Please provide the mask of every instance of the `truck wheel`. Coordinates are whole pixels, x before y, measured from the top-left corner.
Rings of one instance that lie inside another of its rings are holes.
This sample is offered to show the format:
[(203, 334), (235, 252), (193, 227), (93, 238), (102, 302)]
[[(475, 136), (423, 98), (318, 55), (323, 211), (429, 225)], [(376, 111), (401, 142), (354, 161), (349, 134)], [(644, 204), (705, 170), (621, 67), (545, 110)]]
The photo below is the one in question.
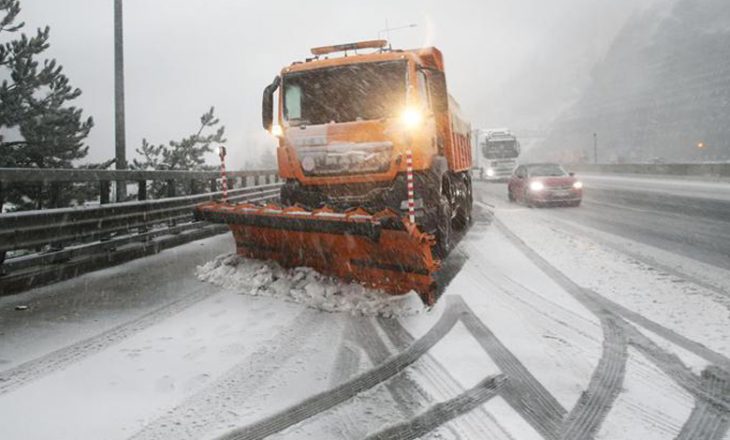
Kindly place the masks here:
[(456, 206), (452, 208), (456, 211), (456, 215), (454, 216), (453, 229), (460, 231), (464, 230), (472, 223), (472, 197), (470, 179), (466, 175), (463, 180), (463, 197), (457, 198)]
[(446, 258), (451, 249), (452, 231), (452, 221), (451, 217), (452, 211), (448, 198), (444, 194), (440, 195), (438, 211), (436, 234), (437, 243), (434, 247), (434, 256), (437, 258), (442, 259)]
[(467, 201), (468, 225), (471, 225), (473, 222), (473, 188), (471, 176), (467, 176), (467, 195), (468, 193)]

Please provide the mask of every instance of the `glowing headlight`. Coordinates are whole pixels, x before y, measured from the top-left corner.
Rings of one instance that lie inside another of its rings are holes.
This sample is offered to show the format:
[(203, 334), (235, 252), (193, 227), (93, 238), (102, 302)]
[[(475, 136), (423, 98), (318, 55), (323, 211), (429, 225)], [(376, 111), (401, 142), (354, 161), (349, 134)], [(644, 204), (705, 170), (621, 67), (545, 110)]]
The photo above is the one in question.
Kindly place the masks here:
[(401, 120), (404, 125), (408, 128), (413, 128), (417, 126), (421, 123), (423, 116), (421, 112), (415, 109), (408, 108), (401, 114)]
[(495, 173), (494, 169), (490, 168), (489, 167), (486, 171), (486, 175), (489, 177), (493, 177), (495, 174)]
[(543, 183), (538, 181), (535, 181), (530, 183), (529, 187), (531, 191), (537, 191), (535, 192), (541, 191), (544, 189), (544, 185)]
[(281, 126), (276, 124), (271, 126), (271, 130), (270, 132), (273, 136), (278, 137), (284, 136), (283, 135), (283, 131)]
[(583, 185), (581, 181), (577, 181), (573, 183), (573, 188), (576, 189), (582, 189), (583, 187)]

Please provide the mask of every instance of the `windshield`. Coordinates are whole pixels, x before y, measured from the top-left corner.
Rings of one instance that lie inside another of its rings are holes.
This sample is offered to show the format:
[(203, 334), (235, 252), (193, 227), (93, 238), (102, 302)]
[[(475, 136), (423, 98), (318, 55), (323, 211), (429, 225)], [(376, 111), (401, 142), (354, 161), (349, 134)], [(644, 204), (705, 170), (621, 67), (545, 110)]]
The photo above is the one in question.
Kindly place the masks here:
[(392, 62), (364, 63), (289, 74), (284, 77), (284, 118), (294, 125), (315, 125), (333, 122), (348, 122), (360, 120), (371, 120), (392, 117), (402, 110), (405, 104), (406, 80), (406, 61), (393, 61)]
[(505, 140), (503, 141), (488, 141), (483, 144), (482, 149), (484, 157), (490, 159), (499, 159), (514, 158), (519, 155), (519, 150), (517, 147), (517, 142), (514, 140)]
[(555, 164), (545, 164), (543, 165), (534, 165), (528, 167), (528, 173), (530, 177), (551, 177), (566, 176), (567, 174), (565, 170), (559, 165)]

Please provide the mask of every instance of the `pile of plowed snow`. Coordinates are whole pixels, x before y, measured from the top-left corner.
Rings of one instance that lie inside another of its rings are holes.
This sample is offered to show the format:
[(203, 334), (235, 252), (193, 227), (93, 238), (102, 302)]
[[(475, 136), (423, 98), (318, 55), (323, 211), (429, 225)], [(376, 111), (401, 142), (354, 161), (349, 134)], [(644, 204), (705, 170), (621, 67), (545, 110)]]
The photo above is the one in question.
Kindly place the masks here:
[(414, 315), (422, 312), (426, 309), (417, 294), (413, 291), (406, 295), (392, 296), (378, 290), (369, 289), (356, 283), (347, 283), (334, 278), (325, 276), (310, 268), (301, 267), (287, 270), (274, 262), (262, 261), (244, 258), (233, 254), (225, 254), (218, 257), (202, 266), (197, 266), (198, 279), (248, 295), (273, 297), (302, 304), (314, 308), (329, 312), (343, 312), (355, 315), (374, 316), (378, 315), (388, 317)]

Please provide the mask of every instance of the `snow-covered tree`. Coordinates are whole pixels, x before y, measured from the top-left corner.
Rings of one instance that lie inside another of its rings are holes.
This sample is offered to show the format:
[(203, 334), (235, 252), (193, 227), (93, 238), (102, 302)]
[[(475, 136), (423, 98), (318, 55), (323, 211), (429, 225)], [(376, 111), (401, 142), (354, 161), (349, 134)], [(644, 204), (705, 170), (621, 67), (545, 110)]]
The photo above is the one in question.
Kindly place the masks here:
[[(42, 59), (42, 55), (49, 46), (50, 28), (38, 29), (35, 34), (30, 36), (20, 32), (26, 23), (16, 21), (21, 9), (19, 0), (0, 0), (0, 101), (0, 167), (57, 168), (72, 167), (73, 161), (85, 157), (89, 147), (83, 144), (93, 125), (93, 118), (82, 119), (82, 110), (69, 104), (81, 94), (81, 90), (71, 86), (69, 80), (62, 72), (62, 66), (53, 59)], [(6, 194), (10, 202), (22, 208), (32, 203), (38, 209), (44, 204), (41, 189), (37, 186), (15, 186)]]
[[(82, 119), (82, 110), (67, 104), (81, 94), (81, 90), (70, 85), (69, 80), (62, 72), (62, 66), (53, 59), (38, 60), (49, 45), (50, 28), (38, 29), (35, 35), (30, 37), (23, 33), (18, 34), (24, 23), (15, 23), (21, 7), (18, 0), (0, 0), (0, 37), (12, 37), (0, 44), (0, 77), (5, 78), (0, 85), (0, 167), (29, 167), (42, 168), (72, 167), (72, 161), (85, 157), (89, 148), (83, 144), (93, 125), (93, 118)], [(7, 136), (12, 133), (12, 140)]]
[[(144, 170), (198, 170), (215, 169), (215, 167), (205, 165), (205, 154), (212, 152), (214, 145), (225, 143), (225, 126), (219, 126), (220, 120), (214, 116), (214, 106), (200, 117), (200, 126), (196, 132), (178, 141), (171, 140), (166, 144), (153, 145), (143, 138), (141, 147), (135, 150), (141, 158), (133, 160), (132, 168)], [(152, 194), (156, 197), (163, 196), (166, 191), (163, 182), (155, 182), (152, 186)], [(181, 183), (176, 192), (181, 193), (188, 193), (187, 188)]]

